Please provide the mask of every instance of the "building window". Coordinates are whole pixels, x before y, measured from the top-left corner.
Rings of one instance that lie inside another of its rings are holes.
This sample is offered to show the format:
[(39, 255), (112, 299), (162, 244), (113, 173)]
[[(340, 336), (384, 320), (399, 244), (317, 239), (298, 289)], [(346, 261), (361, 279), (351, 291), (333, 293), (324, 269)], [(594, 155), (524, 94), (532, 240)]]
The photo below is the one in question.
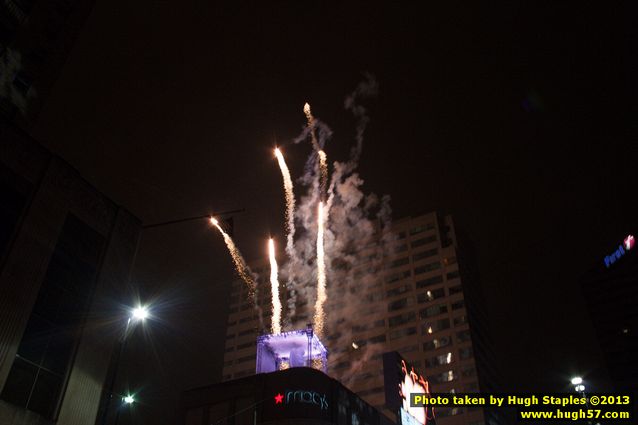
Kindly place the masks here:
[(456, 316), (453, 320), (454, 327), (462, 325), (467, 323), (467, 318), (465, 315), (462, 315), (457, 317)]
[(383, 334), (368, 339), (368, 342), (372, 344), (386, 342), (386, 336), (387, 335)]
[(437, 255), (438, 251), (436, 248), (428, 250), (417, 253), (412, 256), (412, 261), (415, 262), (422, 259)]
[(452, 361), (452, 352), (448, 352), (448, 353), (443, 354), (426, 359), (425, 362), (426, 367), (433, 367), (441, 365), (450, 364)]
[(444, 336), (425, 343), (423, 345), (423, 350), (425, 351), (429, 351), (445, 347), (451, 344), (451, 337), (447, 336)]
[(414, 227), (410, 229), (410, 235), (413, 235), (421, 233), (428, 230), (434, 229), (434, 224), (432, 223), (428, 223), (426, 224)]
[(439, 261), (427, 264), (417, 267), (414, 268), (414, 274), (416, 275), (424, 273), (430, 271), (442, 268), (440, 264)]
[(384, 293), (380, 291), (370, 294), (366, 295), (365, 298), (368, 301), (375, 302), (373, 301), (378, 301), (384, 299)]
[(386, 276), (385, 281), (387, 283), (391, 283), (407, 278), (411, 276), (410, 270), (406, 270), (406, 271), (398, 273), (393, 274), (388, 276)]
[(255, 357), (254, 355), (251, 355), (243, 357), (237, 359), (237, 364), (253, 360), (255, 359)]
[(443, 304), (438, 304), (440, 305), (436, 305), (420, 310), (419, 313), (420, 318), (426, 318), (435, 316), (447, 312), (447, 305)]
[(418, 351), (419, 348), (418, 345), (409, 345), (411, 346), (406, 346), (396, 350), (397, 351), (401, 354), (416, 351)]
[(394, 247), (394, 253), (396, 254), (401, 253), (407, 251), (408, 247), (408, 245), (407, 244), (403, 244), (399, 246), (398, 245), (395, 249)]
[(406, 284), (387, 291), (387, 297), (390, 297), (402, 294), (408, 292), (412, 290), (412, 288), (411, 284)]
[(238, 336), (243, 336), (253, 334), (256, 332), (252, 329), (248, 329), (248, 330), (243, 331), (238, 334)]
[(459, 271), (455, 271), (453, 272), (447, 273), (447, 280), (449, 280), (457, 278), (460, 276)]
[(452, 295), (458, 293), (462, 293), (462, 286), (460, 285), (455, 285), (457, 286), (450, 287), (448, 290), (448, 295)]
[(400, 310), (407, 307), (414, 305), (414, 298), (412, 297), (409, 297), (397, 300), (396, 300), (389, 303), (387, 307), (389, 312)]
[(453, 257), (442, 258), (444, 259), (442, 261), (445, 266), (447, 266), (453, 264), (455, 264), (457, 261), (456, 257), (453, 256)]
[(436, 235), (432, 235), (432, 236), (420, 239), (412, 242), (411, 244), (412, 248), (414, 248), (428, 244), (436, 241), (437, 239)]
[(459, 351), (459, 358), (462, 360), (469, 359), (473, 357), (472, 347), (466, 347), (464, 348), (460, 348)]
[(464, 307), (464, 300), (462, 299), (460, 300), (455, 302), (451, 304), (451, 306), (452, 310), (456, 310), (460, 309)]
[(409, 328), (405, 328), (396, 330), (390, 332), (389, 337), (390, 340), (398, 339), (407, 336), (416, 334), (416, 327), (407, 327)]
[(391, 262), (388, 266), (388, 268), (394, 268), (399, 267), (405, 265), (409, 263), (409, 257), (402, 257), (404, 258), (397, 259)]
[(450, 320), (447, 318), (443, 319), (440, 319), (434, 322), (428, 323), (422, 326), (422, 332), (424, 335), (431, 334), (446, 329), (450, 328)]
[(431, 376), (430, 377), (429, 381), (436, 384), (441, 383), (453, 381), (455, 379), (455, 375), (453, 370), (450, 370), (445, 372)]
[(470, 341), (471, 337), (470, 336), (470, 332), (469, 330), (465, 330), (463, 331), (457, 332), (456, 337), (458, 342), (463, 342)]
[(426, 279), (422, 280), (416, 282), (416, 288), (418, 289), (428, 287), (443, 282), (443, 277), (440, 275)]
[(40, 414), (45, 417), (51, 419), (56, 415), (59, 395), (61, 393), (93, 290), (100, 257), (105, 240), (89, 226), (73, 216), (68, 215), (56, 245), (30, 317), (18, 348), (17, 354), (1, 395), (2, 399)]
[(464, 378), (473, 377), (476, 375), (476, 370), (473, 366), (469, 365), (471, 366), (466, 366), (463, 368), (462, 369), (461, 373)]
[(439, 289), (429, 290), (424, 293), (421, 293), (417, 295), (417, 299), (418, 303), (422, 303), (429, 302), (442, 297), (446, 294), (444, 294), (444, 289), (442, 288), (437, 288)]
[(251, 342), (238, 345), (237, 347), (237, 351), (238, 350), (246, 348), (255, 346), (255, 342), (251, 341)]
[(416, 316), (414, 312), (408, 312), (400, 315), (394, 316), (393, 316), (388, 319), (388, 323), (390, 328), (396, 327), (407, 323), (413, 322), (416, 318)]

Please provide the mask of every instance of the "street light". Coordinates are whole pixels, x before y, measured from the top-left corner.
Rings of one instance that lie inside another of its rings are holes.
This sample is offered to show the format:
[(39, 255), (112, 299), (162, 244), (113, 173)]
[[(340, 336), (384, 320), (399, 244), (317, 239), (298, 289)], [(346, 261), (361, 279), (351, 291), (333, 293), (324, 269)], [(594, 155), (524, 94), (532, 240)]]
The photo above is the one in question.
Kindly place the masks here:
[(571, 378), (571, 384), (574, 385), (574, 390), (582, 396), (584, 395), (585, 387), (582, 377), (578, 376)]
[(132, 318), (136, 319), (137, 320), (144, 320), (148, 317), (149, 313), (147, 308), (145, 307), (140, 306), (140, 307), (135, 308), (132, 313)]
[[(141, 305), (131, 310), (122, 334), (119, 340), (119, 349), (114, 350), (111, 360), (109, 370), (111, 370), (109, 386), (105, 396), (104, 407), (102, 415), (102, 425), (106, 425), (108, 420), (108, 415), (110, 407), (120, 361), (124, 352), (128, 337), (132, 330), (132, 325), (138, 322), (143, 322), (150, 314), (148, 307)], [(130, 405), (135, 402), (135, 398), (130, 394), (123, 398), (124, 403)], [(116, 418), (116, 424), (119, 414), (119, 409)]]

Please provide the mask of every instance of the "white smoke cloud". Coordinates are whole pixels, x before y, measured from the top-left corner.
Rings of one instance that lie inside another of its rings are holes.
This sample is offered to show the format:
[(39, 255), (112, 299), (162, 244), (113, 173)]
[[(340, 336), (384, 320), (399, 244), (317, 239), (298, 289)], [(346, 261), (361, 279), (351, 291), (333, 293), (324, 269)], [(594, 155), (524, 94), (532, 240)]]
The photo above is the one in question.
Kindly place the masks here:
[[(362, 189), (364, 181), (356, 171), (362, 150), (364, 133), (369, 120), (366, 109), (360, 104), (361, 99), (377, 94), (378, 85), (373, 76), (368, 75), (346, 99), (344, 103), (345, 109), (351, 112), (357, 121), (354, 145), (346, 162), (334, 161), (328, 190), (327, 215), (324, 246), (327, 262), (327, 285), (328, 301), (325, 308), (324, 343), (333, 354), (332, 367), (339, 363), (339, 358), (347, 356), (352, 360), (353, 327), (361, 326), (366, 314), (371, 318), (376, 317), (371, 307), (377, 305), (359, 294), (374, 294), (373, 285), (381, 283), (379, 291), (384, 290), (380, 278), (388, 243), (393, 237), (390, 231), (391, 212), (389, 196), (378, 197), (374, 194), (365, 194)], [(286, 325), (291, 328), (299, 328), (312, 319), (312, 307), (316, 298), (317, 275), (316, 252), (317, 224), (317, 206), (321, 198), (316, 154), (313, 150), (308, 159), (304, 171), (298, 182), (307, 191), (300, 198), (296, 212), (296, 227), (295, 254), (281, 269), (291, 283), (292, 296), (289, 301), (298, 308), (287, 310), (296, 315), (287, 317)], [(341, 372), (347, 382), (365, 362), (377, 353), (373, 345), (362, 341), (347, 372)], [(319, 146), (323, 149), (333, 133), (326, 124), (315, 118), (314, 122)], [(311, 137), (311, 127), (306, 127), (294, 142), (299, 143)]]

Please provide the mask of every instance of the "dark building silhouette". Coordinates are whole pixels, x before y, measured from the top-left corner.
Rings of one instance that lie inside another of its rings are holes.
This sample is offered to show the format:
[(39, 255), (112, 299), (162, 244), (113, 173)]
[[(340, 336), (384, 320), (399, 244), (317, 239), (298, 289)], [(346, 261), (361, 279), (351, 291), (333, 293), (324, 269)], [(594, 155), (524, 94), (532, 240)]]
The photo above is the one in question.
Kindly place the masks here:
[(139, 220), (92, 187), (69, 165), (40, 146), (21, 130), (0, 117), (0, 425), (63, 424), (94, 424), (104, 395), (103, 389), (112, 352), (127, 316), (115, 301), (129, 298), (124, 296), (138, 241), (140, 226)]
[(638, 250), (628, 238), (619, 241), (618, 246), (610, 248), (607, 256), (602, 256), (599, 264), (593, 268), (582, 278), (581, 283), (589, 312), (603, 356), (610, 379), (615, 390), (626, 393), (631, 392), (638, 393), (638, 326)]
[(209, 386), (188, 390), (182, 394), (181, 405), (182, 425), (251, 425), (255, 423), (284, 424), (387, 425), (393, 422), (344, 386), (340, 382), (313, 368), (298, 367), (269, 373), (254, 375)]
[(33, 125), (41, 109), (71, 50), (79, 32), (93, 7), (94, 0), (3, 0), (0, 4), (0, 113), (21, 127), (27, 129)]

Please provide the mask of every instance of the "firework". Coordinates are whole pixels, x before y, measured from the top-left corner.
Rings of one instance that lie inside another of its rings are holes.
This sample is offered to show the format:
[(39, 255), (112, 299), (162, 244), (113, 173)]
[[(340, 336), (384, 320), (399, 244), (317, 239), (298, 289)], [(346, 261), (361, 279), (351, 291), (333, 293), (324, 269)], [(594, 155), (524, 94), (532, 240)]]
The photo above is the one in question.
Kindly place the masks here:
[(219, 230), (223, 237), (231, 256), (238, 274), (245, 282), (249, 288), (249, 292), (253, 297), (256, 285), (250, 271), (243, 258), (240, 252), (235, 245), (232, 239), (223, 229), (219, 224), (218, 220), (211, 216), (210, 222)]
[(305, 103), (304, 108), (304, 113), (305, 113), (310, 131), (312, 145), (319, 157), (320, 179), (321, 197), (323, 200), (326, 192), (328, 174), (327, 155), (321, 148), (318, 143), (316, 136), (315, 129), (315, 120), (308, 103)]
[(278, 161), (281, 171), (283, 179), (285, 193), (286, 207), (286, 225), (287, 237), (286, 252), (291, 259), (294, 252), (294, 243), (295, 225), (294, 221), (295, 201), (293, 189), (293, 184), (290, 173), (283, 156), (280, 150), (276, 147), (275, 151), (275, 155)]
[(323, 202), (319, 202), (318, 211), (318, 222), (317, 245), (317, 274), (318, 278), (317, 293), (314, 318), (315, 330), (318, 335), (322, 337), (324, 321), (324, 314), (323, 307), (327, 297), (326, 290), (326, 272), (324, 246), (324, 207)]
[(281, 318), (282, 306), (279, 297), (278, 267), (275, 255), (275, 250), (274, 241), (271, 237), (268, 244), (271, 270), (270, 276), (272, 300), (272, 324), (271, 329), (273, 334), (281, 334)]

